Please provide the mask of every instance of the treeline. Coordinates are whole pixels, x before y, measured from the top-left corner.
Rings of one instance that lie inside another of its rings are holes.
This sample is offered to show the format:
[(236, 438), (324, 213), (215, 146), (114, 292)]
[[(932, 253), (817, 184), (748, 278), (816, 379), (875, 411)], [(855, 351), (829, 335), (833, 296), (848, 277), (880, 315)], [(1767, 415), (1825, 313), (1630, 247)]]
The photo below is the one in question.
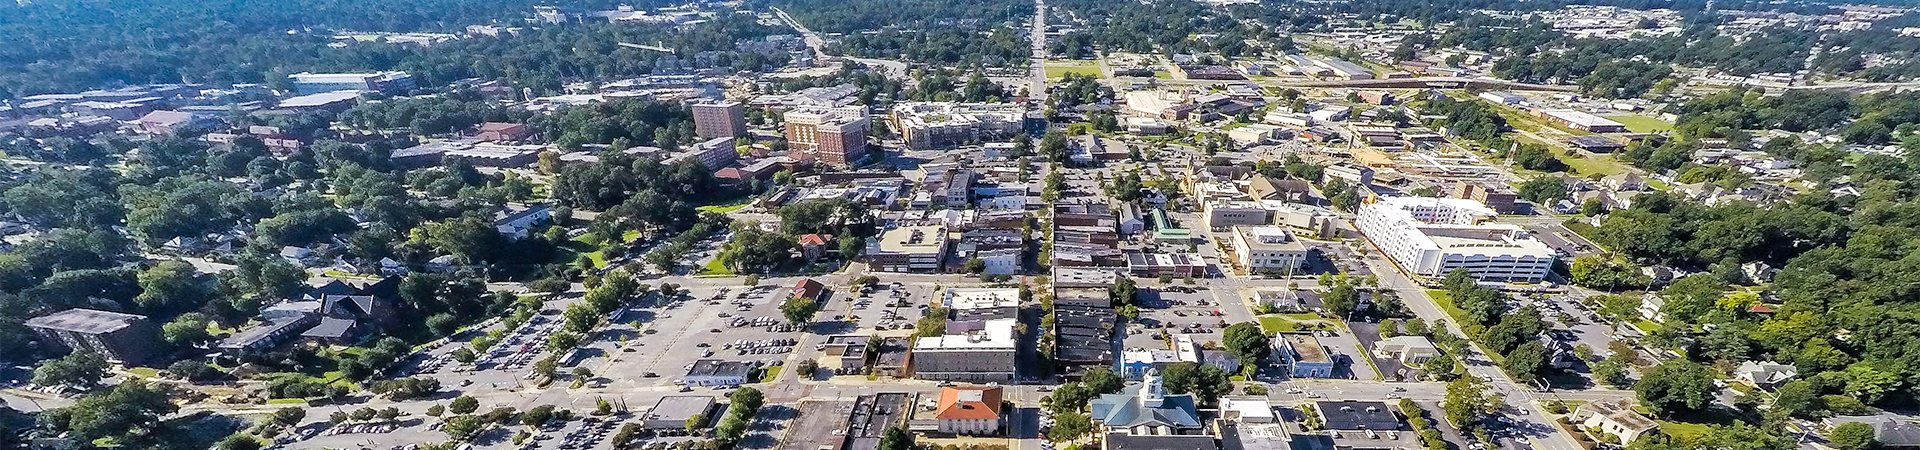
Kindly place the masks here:
[[(265, 83), (284, 89), (287, 74), (308, 71), (402, 70), (415, 74), (426, 87), (472, 77), (505, 79), (539, 93), (558, 92), (564, 82), (716, 67), (751, 70), (787, 63), (787, 55), (736, 51), (736, 41), (791, 31), (758, 23), (752, 16), (723, 14), (699, 26), (678, 28), (619, 24), (552, 25), (494, 37), (480, 36), (423, 47), (373, 41), (333, 47), (332, 30), (461, 32), (467, 25), (503, 21), (503, 26), (517, 23), (537, 2), (498, 0), (475, 2), (420, 0), (372, 3), (361, 0), (306, 0), (270, 3), (227, 1), (186, 4), (127, 0), (101, 3), (46, 2), (18, 8), (0, 8), (0, 35), (16, 37), (0, 52), (0, 98), (128, 84), (193, 82), (214, 84)], [(658, 43), (688, 56), (678, 58), (616, 45), (620, 42)], [(590, 8), (610, 8), (614, 2), (592, 2)]]
[[(1228, 57), (1255, 57), (1267, 52), (1292, 50), (1291, 40), (1282, 34), (1293, 27), (1271, 24), (1292, 21), (1292, 15), (1278, 11), (1268, 12), (1263, 21), (1247, 20), (1262, 12), (1253, 6), (1216, 9), (1194, 2), (1130, 2), (1118, 3), (1081, 0), (1048, 3), (1050, 7), (1071, 12), (1073, 17), (1086, 20), (1086, 30), (1072, 32), (1050, 44), (1049, 52), (1055, 55), (1075, 59), (1091, 58), (1094, 51), (1111, 52), (1121, 51), (1148, 54), (1195, 54), (1215, 52)], [(1271, 44), (1272, 48), (1256, 48), (1249, 40), (1257, 40)]]
[(885, 29), (873, 34), (862, 33), (850, 35), (835, 43), (829, 51), (858, 57), (902, 60), (974, 67), (1024, 67), (1029, 63), (1030, 51), (1022, 29), (1010, 26), (999, 26), (984, 30), (949, 28), (935, 28), (906, 31), (894, 29)]
[[(1703, 272), (1680, 280), (1660, 292), (1667, 323), (1649, 335), (1649, 344), (1682, 348), (1692, 360), (1727, 364), (1768, 360), (1795, 365), (1800, 377), (1780, 389), (1779, 399), (1763, 414), (1770, 422), (1790, 416), (1815, 417), (1836, 413), (1856, 413), (1912, 398), (1920, 350), (1911, 345), (1920, 335), (1920, 299), (1904, 287), (1920, 280), (1908, 250), (1920, 245), (1920, 210), (1912, 200), (1920, 189), (1913, 162), (1894, 157), (1868, 156), (1856, 161), (1845, 175), (1863, 188), (1860, 196), (1835, 197), (1818, 188), (1785, 202), (1762, 207), (1738, 202), (1712, 207), (1675, 199), (1664, 193), (1642, 194), (1629, 209), (1612, 212), (1599, 228), (1596, 241), (1635, 262), (1670, 264)], [(1765, 270), (1754, 262), (1780, 269), (1760, 293), (1728, 292), (1735, 285), (1764, 282)], [(1770, 304), (1765, 310), (1751, 307), (1763, 302)]]

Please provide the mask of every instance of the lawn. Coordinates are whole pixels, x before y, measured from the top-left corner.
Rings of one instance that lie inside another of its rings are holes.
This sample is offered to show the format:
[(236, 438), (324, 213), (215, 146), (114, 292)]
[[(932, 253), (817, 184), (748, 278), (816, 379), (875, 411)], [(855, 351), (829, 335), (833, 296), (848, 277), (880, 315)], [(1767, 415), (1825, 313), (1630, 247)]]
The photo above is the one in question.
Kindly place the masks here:
[(1712, 430), (1710, 426), (1705, 424), (1678, 422), (1659, 420), (1660, 427), (1661, 431), (1677, 439), (1682, 442), (1696, 442), (1710, 434)]
[(306, 404), (307, 400), (300, 398), (280, 398), (278, 399), (271, 399), (267, 400), (266, 404)]
[(711, 205), (701, 206), (696, 208), (697, 212), (702, 213), (712, 213), (723, 214), (732, 212), (750, 206), (751, 201), (728, 205)]
[(737, 274), (722, 263), (719, 258), (715, 258), (704, 265), (697, 275), (711, 275), (730, 276)]
[(1637, 133), (1648, 133), (1674, 130), (1674, 124), (1663, 121), (1655, 118), (1638, 115), (1622, 115), (1620, 116), (1609, 116), (1605, 118), (1618, 122), (1626, 126), (1629, 131)]
[(1097, 66), (1061, 66), (1050, 63), (1046, 66), (1045, 71), (1048, 79), (1063, 78), (1068, 74), (1074, 74), (1089, 75), (1097, 77), (1102, 76)]
[(1266, 315), (1257, 317), (1263, 330), (1269, 333), (1295, 331), (1297, 330), (1297, 325), (1294, 321), (1284, 317), (1276, 315)]
[(127, 372), (147, 378), (159, 378), (159, 372), (157, 369), (144, 367), (134, 367), (127, 369)]
[(774, 381), (778, 376), (784, 366), (772, 366), (765, 370), (760, 382), (765, 383)]
[(1628, 171), (1626, 167), (1619, 162), (1607, 156), (1603, 156), (1596, 158), (1588, 158), (1572, 154), (1567, 150), (1557, 145), (1548, 145), (1551, 150), (1574, 172), (1582, 176), (1594, 174), (1607, 175), (1614, 175)]
[(1466, 313), (1455, 305), (1451, 299), (1450, 293), (1444, 290), (1433, 289), (1425, 291), (1433, 301), (1437, 305), (1453, 319), (1454, 323), (1462, 325), (1474, 323), (1466, 319)]

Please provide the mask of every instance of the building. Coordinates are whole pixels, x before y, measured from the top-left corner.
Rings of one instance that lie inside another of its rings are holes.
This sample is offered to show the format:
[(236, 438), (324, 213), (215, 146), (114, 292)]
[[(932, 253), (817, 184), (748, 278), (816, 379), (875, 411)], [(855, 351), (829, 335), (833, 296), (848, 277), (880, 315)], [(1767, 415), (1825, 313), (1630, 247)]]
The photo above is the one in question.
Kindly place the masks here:
[(1393, 407), (1384, 402), (1372, 401), (1316, 401), (1313, 406), (1323, 420), (1323, 428), (1336, 431), (1386, 431), (1401, 430), (1400, 418)]
[(1357, 64), (1342, 60), (1336, 59), (1321, 59), (1315, 61), (1316, 65), (1332, 71), (1333, 75), (1337, 77), (1349, 80), (1364, 80), (1373, 79), (1375, 76), (1374, 72)]
[(396, 93), (410, 90), (415, 87), (415, 80), (406, 72), (378, 72), (374, 73), (351, 73), (329, 74), (299, 73), (288, 76), (294, 91), (299, 95), (308, 95), (345, 90)]
[(1133, 116), (1154, 118), (1173, 121), (1185, 120), (1189, 114), (1199, 106), (1187, 100), (1181, 93), (1153, 90), (1142, 91), (1129, 91), (1124, 94), (1126, 105), (1125, 112)]
[(1501, 185), (1494, 185), (1471, 182), (1459, 182), (1454, 184), (1452, 197), (1473, 200), (1483, 204), (1500, 214), (1514, 214), (1516, 210), (1516, 203), (1517, 195), (1513, 190)]
[(1198, 253), (1151, 253), (1136, 251), (1125, 251), (1128, 271), (1134, 276), (1151, 278), (1164, 276), (1181, 278), (1196, 277), (1205, 277), (1209, 274), (1205, 260)]
[(1272, 223), (1273, 210), (1259, 202), (1245, 201), (1220, 201), (1203, 204), (1203, 213), (1207, 219), (1207, 226), (1214, 231), (1224, 231), (1235, 227), (1248, 226), (1264, 226)]
[(1218, 403), (1222, 418), (1243, 423), (1278, 423), (1279, 419), (1270, 402), (1265, 398), (1221, 398)]
[(1234, 262), (1242, 274), (1289, 274), (1304, 267), (1309, 256), (1305, 244), (1294, 238), (1288, 228), (1269, 226), (1256, 227), (1234, 227), (1232, 238)]
[[(819, 368), (828, 370), (836, 375), (865, 373), (871, 356), (869, 346), (876, 344), (877, 337), (854, 335), (830, 336), (821, 348), (821, 355), (815, 359)], [(812, 374), (800, 374), (804, 378), (809, 378)]]
[(36, 332), (43, 344), (65, 351), (81, 351), (95, 353), (108, 360), (128, 364), (140, 364), (150, 357), (160, 339), (157, 326), (149, 322), (145, 316), (90, 309), (74, 308), (26, 320), (25, 325)]
[(970, 386), (966, 387), (943, 387), (933, 416), (938, 423), (937, 431), (946, 434), (981, 436), (998, 434), (1005, 423), (1001, 411), (1003, 400), (1003, 388), (996, 386)]
[(1194, 398), (1190, 395), (1167, 395), (1158, 372), (1150, 370), (1142, 376), (1142, 381), (1132, 385), (1118, 393), (1104, 394), (1091, 401), (1091, 416), (1105, 431), (1122, 433), (1134, 436), (1198, 435), (1203, 427)]
[(552, 222), (551, 208), (545, 204), (532, 204), (524, 206), (514, 206), (510, 205), (495, 213), (494, 226), (501, 235), (513, 240), (519, 240), (528, 237), (532, 229)]
[(751, 363), (738, 361), (725, 361), (714, 359), (700, 359), (694, 363), (683, 380), (685, 385), (694, 386), (736, 386), (748, 383), (748, 377), (755, 369)]
[(525, 124), (493, 122), (480, 124), (477, 128), (476, 138), (487, 141), (518, 141), (530, 137), (533, 133), (533, 129)]
[(1791, 380), (1797, 376), (1797, 368), (1791, 365), (1767, 361), (1761, 362), (1747, 361), (1738, 366), (1734, 371), (1734, 379), (1741, 383), (1758, 389), (1771, 390)]
[(696, 429), (713, 419), (717, 403), (713, 397), (703, 396), (685, 396), (672, 395), (663, 397), (639, 417), (640, 424), (647, 429)]
[(695, 124), (696, 135), (705, 139), (725, 138), (729, 139), (747, 135), (747, 124), (744, 118), (744, 105), (738, 102), (728, 101), (693, 103), (691, 110)]
[(336, 114), (351, 108), (359, 103), (361, 92), (352, 90), (323, 92), (292, 97), (281, 100), (275, 107), (280, 110), (317, 113)]
[(847, 429), (838, 447), (824, 445), (820, 447), (835, 448), (842, 450), (877, 450), (885, 432), (892, 427), (907, 425), (907, 417), (912, 411), (912, 394), (896, 392), (889, 392), (858, 396), (851, 409), (847, 423)]
[(893, 130), (901, 135), (906, 148), (918, 150), (951, 148), (970, 143), (1012, 137), (1024, 129), (1025, 105), (1001, 103), (911, 102), (895, 105), (889, 117)]
[(1570, 136), (1565, 140), (1571, 145), (1582, 150), (1592, 153), (1612, 153), (1624, 149), (1626, 145), (1602, 136), (1589, 136)]
[(1345, 163), (1326, 166), (1323, 171), (1321, 183), (1328, 183), (1335, 179), (1340, 179), (1351, 185), (1363, 190), (1369, 189), (1373, 184), (1376, 171), (1372, 168), (1367, 166)]
[(1579, 406), (1574, 413), (1574, 419), (1587, 429), (1594, 429), (1615, 436), (1621, 444), (1628, 444), (1658, 429), (1658, 423), (1634, 411), (1626, 401), (1594, 401)]
[(1358, 229), (1382, 251), (1404, 270), (1424, 277), (1439, 278), (1456, 269), (1464, 269), (1481, 281), (1538, 282), (1544, 280), (1557, 256), (1552, 250), (1526, 234), (1522, 228), (1507, 224), (1475, 224), (1494, 215), (1494, 211), (1472, 200), (1441, 198), (1385, 197), (1361, 207), (1355, 223)]
[(1908, 417), (1892, 413), (1882, 413), (1868, 416), (1839, 416), (1823, 419), (1823, 423), (1829, 430), (1842, 424), (1853, 422), (1864, 423), (1872, 427), (1874, 431), (1874, 442), (1879, 448), (1898, 449), (1920, 448), (1920, 425), (1916, 425)]
[(985, 321), (983, 329), (964, 333), (920, 338), (915, 341), (910, 356), (910, 367), (916, 378), (981, 383), (990, 382), (1010, 382), (1014, 376), (1017, 344), (1016, 331), (1018, 320), (1010, 318)]
[(1321, 345), (1312, 333), (1277, 333), (1274, 340), (1275, 354), (1280, 360), (1281, 365), (1292, 378), (1331, 378), (1335, 376), (1337, 362), (1327, 347)]
[(260, 324), (233, 334), (222, 341), (216, 346), (229, 356), (241, 356), (262, 354), (295, 337), (319, 323), (321, 317), (317, 314), (318, 302), (290, 301), (280, 303), (263, 309), (260, 314)]
[(948, 250), (949, 237), (946, 227), (937, 225), (903, 227), (892, 229), (869, 241), (865, 257), (868, 263), (874, 270), (890, 272), (933, 272), (942, 270)]
[(1424, 336), (1408, 335), (1402, 335), (1381, 339), (1375, 343), (1374, 353), (1380, 357), (1394, 359), (1410, 366), (1418, 367), (1434, 357), (1438, 357), (1441, 353), (1437, 346)]
[(868, 120), (858, 107), (848, 108), (802, 108), (789, 111), (783, 115), (786, 125), (786, 135), (791, 150), (811, 156), (821, 163), (836, 167), (848, 167), (864, 158), (868, 153), (867, 140)]
[(204, 114), (176, 111), (153, 111), (141, 116), (138, 120), (139, 128), (142, 133), (159, 136), (170, 135), (180, 131), (203, 129), (210, 128), (220, 120)]
[(1478, 97), (1487, 101), (1502, 105), (1519, 105), (1525, 103), (1528, 98), (1511, 92), (1496, 91), (1478, 93)]
[(1535, 115), (1574, 129), (1596, 133), (1615, 133), (1627, 131), (1625, 125), (1615, 121), (1579, 111), (1563, 109), (1542, 109), (1532, 111)]
[(717, 170), (732, 165), (738, 157), (733, 138), (719, 137), (697, 143), (691, 148), (669, 159), (669, 164), (685, 159), (690, 159), (698, 162), (709, 171)]

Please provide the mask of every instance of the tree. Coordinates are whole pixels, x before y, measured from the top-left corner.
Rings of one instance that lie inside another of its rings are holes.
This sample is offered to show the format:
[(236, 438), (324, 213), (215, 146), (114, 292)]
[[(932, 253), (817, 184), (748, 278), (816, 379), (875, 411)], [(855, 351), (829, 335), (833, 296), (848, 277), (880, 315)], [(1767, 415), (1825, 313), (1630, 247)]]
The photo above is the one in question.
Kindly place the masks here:
[(1487, 387), (1481, 379), (1471, 376), (1464, 376), (1449, 382), (1446, 387), (1446, 393), (1441, 403), (1446, 421), (1457, 426), (1463, 426), (1481, 415), (1496, 411), (1499, 403), (1486, 393)]
[(1109, 368), (1102, 367), (1088, 371), (1080, 382), (1096, 394), (1106, 394), (1119, 392), (1124, 388), (1125, 382), (1119, 375)]
[(44, 361), (34, 369), (32, 379), (33, 384), (44, 386), (69, 386), (85, 388), (97, 385), (104, 376), (108, 366), (107, 360), (94, 353), (85, 351), (76, 351), (68, 355)]
[(878, 450), (912, 450), (916, 448), (914, 441), (914, 436), (898, 425), (894, 425), (885, 430), (878, 445)]
[(583, 333), (590, 332), (598, 324), (601, 317), (600, 313), (587, 303), (583, 302), (570, 305), (563, 313), (566, 331), (577, 333)]
[(1658, 415), (1669, 416), (1685, 412), (1700, 411), (1710, 403), (1716, 390), (1711, 373), (1705, 366), (1682, 359), (1676, 359), (1663, 362), (1644, 371), (1641, 379), (1633, 387), (1642, 403)]
[(1828, 440), (1837, 447), (1844, 450), (1861, 450), (1871, 448), (1877, 444), (1875, 432), (1872, 426), (1862, 422), (1846, 422), (1834, 427), (1827, 435)]
[(819, 302), (812, 298), (797, 295), (789, 298), (780, 305), (780, 310), (785, 318), (791, 323), (797, 325), (809, 324), (820, 308)]
[(747, 430), (747, 421), (739, 415), (735, 414), (725, 415), (715, 428), (715, 439), (725, 445), (729, 445), (736, 442), (744, 436)]
[(446, 412), (445, 406), (436, 404), (429, 407), (425, 412), (429, 416), (434, 417), (438, 417), (442, 415)]
[(249, 434), (243, 433), (235, 433), (223, 439), (216, 444), (215, 449), (220, 450), (258, 450), (262, 448), (262, 444), (256, 438)]
[(162, 326), (162, 338), (170, 344), (183, 348), (198, 346), (212, 340), (212, 336), (207, 330), (210, 321), (205, 315), (197, 313), (185, 313)]
[(1520, 345), (1506, 355), (1506, 359), (1501, 362), (1501, 368), (1515, 378), (1528, 379), (1538, 375), (1548, 368), (1548, 355), (1544, 345), (1537, 341), (1529, 341)]
[(982, 273), (986, 269), (986, 265), (985, 261), (977, 257), (967, 259), (963, 267), (966, 272), (976, 275)]
[(450, 438), (456, 441), (470, 441), (476, 437), (484, 424), (484, 422), (479, 416), (465, 415), (457, 415), (446, 420), (443, 430)]
[(1222, 336), (1222, 341), (1226, 348), (1237, 356), (1243, 366), (1256, 366), (1268, 356), (1272, 349), (1270, 340), (1257, 324), (1249, 322), (1243, 322), (1231, 325), (1224, 330)]
[(577, 380), (589, 379), (593, 377), (592, 371), (586, 367), (575, 367), (571, 372), (572, 377)]
[(570, 332), (563, 331), (555, 333), (549, 337), (547, 343), (549, 347), (562, 352), (573, 349), (579, 346), (582, 340), (581, 336)]
[(1075, 411), (1064, 412), (1054, 415), (1055, 422), (1049, 433), (1048, 438), (1053, 441), (1060, 442), (1075, 440), (1094, 430), (1091, 418), (1088, 414)]
[(1359, 293), (1352, 285), (1342, 282), (1336, 282), (1323, 297), (1323, 304), (1328, 313), (1344, 318), (1351, 313), (1358, 304), (1359, 298)]
[(196, 307), (205, 303), (212, 294), (212, 289), (204, 280), (200, 278), (192, 265), (182, 261), (169, 260), (160, 263), (139, 273), (137, 279), (142, 293), (133, 300), (143, 308), (154, 311), (174, 311)]
[(295, 407), (289, 407), (280, 409), (275, 411), (273, 417), (274, 422), (287, 426), (291, 426), (296, 425), (304, 419), (307, 413), (304, 409)]
[(1114, 286), (1109, 287), (1110, 302), (1115, 306), (1124, 305), (1135, 304), (1137, 299), (1138, 291), (1135, 281), (1129, 277), (1121, 276)]
[(448, 411), (460, 415), (470, 414), (477, 410), (480, 405), (476, 398), (466, 395), (462, 395), (451, 401), (448, 406)]
[(1550, 204), (1567, 196), (1568, 190), (1560, 176), (1550, 174), (1537, 176), (1520, 184), (1516, 191), (1517, 196), (1537, 204)]
[(477, 360), (477, 356), (474, 351), (469, 348), (463, 347), (452, 351), (450, 355), (456, 361), (465, 364), (469, 364)]

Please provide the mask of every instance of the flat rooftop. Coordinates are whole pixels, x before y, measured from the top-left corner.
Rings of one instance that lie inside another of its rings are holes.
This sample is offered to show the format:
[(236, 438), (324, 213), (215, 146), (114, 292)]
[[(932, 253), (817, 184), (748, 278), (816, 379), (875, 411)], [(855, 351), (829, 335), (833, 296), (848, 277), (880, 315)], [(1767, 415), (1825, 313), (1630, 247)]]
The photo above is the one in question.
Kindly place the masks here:
[(113, 332), (127, 327), (138, 321), (145, 320), (145, 316), (107, 311), (79, 308), (75, 308), (27, 320), (25, 324), (32, 327), (87, 334), (97, 334)]
[(1400, 429), (1400, 420), (1394, 409), (1385, 402), (1369, 401), (1324, 401), (1315, 403), (1315, 408), (1320, 411), (1326, 430), (1371, 430), (1382, 431)]
[(655, 420), (684, 421), (692, 417), (705, 414), (712, 409), (716, 401), (713, 397), (705, 396), (667, 396), (660, 399), (654, 406), (649, 409), (643, 417), (644, 420)]
[(1283, 341), (1288, 343), (1297, 355), (1297, 360), (1301, 362), (1318, 363), (1332, 363), (1332, 360), (1323, 347), (1311, 333), (1281, 333), (1280, 336)]
[(941, 251), (947, 241), (946, 227), (938, 225), (900, 227), (883, 233), (879, 240), (880, 250), (890, 253), (936, 253)]
[(1017, 342), (1014, 335), (1017, 319), (994, 319), (986, 322), (983, 330), (966, 334), (946, 335), (935, 337), (924, 337), (915, 341), (913, 348), (914, 352), (931, 351), (992, 350), (1009, 350), (1015, 348)]

